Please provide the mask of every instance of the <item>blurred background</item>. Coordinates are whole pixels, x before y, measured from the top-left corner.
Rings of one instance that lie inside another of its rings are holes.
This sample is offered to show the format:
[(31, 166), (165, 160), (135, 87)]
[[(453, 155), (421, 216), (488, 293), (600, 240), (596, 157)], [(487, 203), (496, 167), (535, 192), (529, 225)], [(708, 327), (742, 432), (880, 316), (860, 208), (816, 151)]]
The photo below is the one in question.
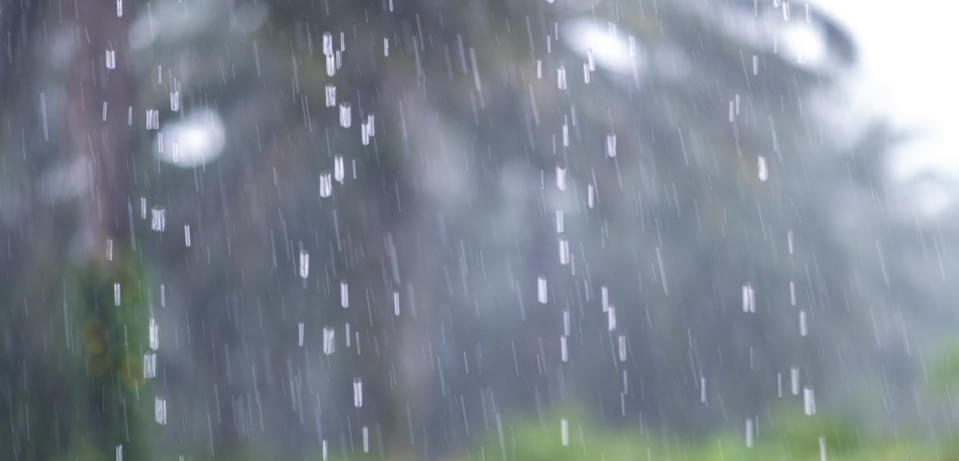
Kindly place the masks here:
[(148, 0), (1, 0), (0, 16), (0, 458), (15, 460), (737, 460), (959, 460), (959, 285), (959, 138), (955, 133), (959, 70), (948, 56), (956, 8), (927, 0), (909, 3), (801, 0)]

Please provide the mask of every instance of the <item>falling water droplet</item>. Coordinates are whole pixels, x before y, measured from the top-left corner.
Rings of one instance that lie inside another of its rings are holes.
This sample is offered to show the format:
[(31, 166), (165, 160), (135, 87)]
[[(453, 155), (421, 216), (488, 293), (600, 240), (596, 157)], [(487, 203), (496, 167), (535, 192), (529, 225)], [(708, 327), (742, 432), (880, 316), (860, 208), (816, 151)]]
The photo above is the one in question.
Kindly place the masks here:
[(355, 408), (363, 408), (363, 381), (359, 378), (354, 378), (353, 383), (353, 402)]
[(561, 430), (561, 440), (562, 446), (569, 446), (569, 434), (568, 421), (566, 418), (562, 418), (560, 422)]
[(159, 347), (159, 327), (157, 322), (155, 318), (151, 317), (149, 320), (149, 345), (151, 350), (157, 351)]
[(348, 128), (351, 126), (351, 104), (347, 102), (339, 104), (339, 122), (341, 127)]
[(161, 208), (151, 208), (151, 230), (158, 232), (163, 232), (165, 229), (165, 209)]
[(166, 400), (156, 397), (155, 400), (155, 422), (161, 425), (166, 425), (167, 421), (167, 409)]
[(812, 415), (816, 413), (815, 398), (813, 389), (810, 387), (804, 387), (803, 390), (804, 413), (808, 416)]
[(556, 172), (556, 184), (557, 188), (561, 191), (565, 191), (567, 186), (566, 177), (566, 169), (557, 165)]
[(326, 107), (332, 107), (336, 106), (336, 87), (333, 85), (325, 85), (325, 103)]
[(569, 264), (570, 260), (570, 255), (569, 244), (568, 240), (564, 239), (559, 239), (559, 253), (560, 261), (561, 265), (565, 265)]
[(146, 109), (146, 117), (145, 126), (147, 130), (159, 130), (159, 110), (155, 109)]
[(544, 276), (539, 276), (537, 280), (537, 300), (542, 304), (546, 304), (547, 300), (548, 292), (547, 281)]
[(320, 174), (319, 181), (319, 191), (320, 197), (325, 198), (329, 198), (332, 194), (332, 184), (333, 180), (332, 175), (328, 170)]
[(617, 139), (615, 134), (607, 134), (606, 139), (605, 146), (606, 156), (610, 158), (615, 158), (617, 154), (617, 149), (616, 151), (617, 142), (616, 144)]
[(748, 313), (756, 313), (755, 298), (755, 293), (754, 289), (751, 284), (744, 284), (742, 287), (742, 306), (743, 312)]
[(328, 356), (332, 355), (335, 351), (335, 330), (330, 327), (323, 327), (323, 350), (324, 354)]
[(309, 274), (309, 253), (305, 250), (301, 249), (299, 253), (299, 276), (304, 279), (308, 278)]

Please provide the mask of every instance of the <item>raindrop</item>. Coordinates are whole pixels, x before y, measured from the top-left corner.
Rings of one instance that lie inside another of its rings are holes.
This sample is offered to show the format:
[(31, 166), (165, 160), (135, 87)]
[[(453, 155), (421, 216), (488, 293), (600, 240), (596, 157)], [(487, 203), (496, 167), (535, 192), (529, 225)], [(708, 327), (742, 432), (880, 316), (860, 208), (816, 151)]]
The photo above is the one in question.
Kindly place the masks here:
[(334, 107), (336, 104), (336, 87), (333, 85), (325, 85), (325, 101), (326, 107)]
[(155, 109), (146, 109), (146, 130), (159, 130), (159, 110)]
[(815, 398), (813, 389), (810, 387), (804, 387), (803, 390), (804, 413), (808, 416), (812, 415), (816, 413)]
[(105, 62), (106, 68), (111, 70), (116, 68), (116, 51), (108, 48), (105, 52)]
[(625, 362), (626, 358), (627, 351), (626, 342), (626, 337), (623, 335), (619, 335), (617, 339), (618, 343), (618, 357), (621, 362)]
[(180, 92), (177, 90), (170, 92), (170, 108), (172, 112), (178, 112), (180, 108)]
[(323, 52), (324, 56), (332, 56), (334, 52), (333, 35), (329, 32), (324, 32), (322, 36)]
[(332, 183), (333, 181), (331, 172), (326, 171), (321, 174), (319, 180), (319, 191), (320, 197), (325, 198), (330, 197), (332, 193)]
[(538, 301), (542, 304), (547, 304), (548, 296), (547, 292), (548, 290), (546, 278), (540, 275), (537, 280), (537, 297)]
[(616, 134), (609, 134), (606, 136), (605, 149), (607, 158), (615, 158), (617, 153), (616, 148)]
[(345, 176), (345, 172), (344, 159), (342, 155), (336, 155), (334, 158), (334, 169), (333, 176), (336, 181), (341, 184), (344, 182)]
[(559, 256), (561, 265), (565, 265), (569, 264), (570, 260), (570, 255), (569, 244), (568, 240), (564, 239), (559, 239)]
[(754, 424), (752, 418), (747, 418), (745, 422), (745, 442), (747, 448), (752, 448), (753, 444), (754, 430)]
[(151, 379), (155, 378), (156, 374), (156, 361), (157, 355), (154, 353), (145, 353), (143, 360), (143, 375), (144, 379)]
[(309, 253), (305, 250), (301, 249), (299, 253), (299, 276), (304, 279), (308, 278), (309, 272)]
[(790, 377), (791, 391), (793, 395), (799, 395), (800, 387), (800, 371), (798, 367), (791, 367), (790, 372)]
[(156, 397), (155, 400), (155, 420), (157, 424), (164, 425), (167, 423), (167, 409), (166, 400)]
[(120, 284), (121, 283), (118, 282), (114, 283), (113, 291), (114, 293), (114, 305), (116, 306), (120, 306), (121, 304), (121, 291)]
[(353, 402), (355, 408), (362, 408), (363, 404), (363, 384), (361, 378), (354, 378), (353, 383)]
[(399, 317), (400, 313), (400, 296), (399, 291), (395, 290), (393, 292), (393, 297), (394, 315)]
[(566, 169), (562, 167), (557, 166), (556, 171), (556, 182), (557, 188), (561, 191), (565, 191), (567, 186), (566, 177)]
[(369, 453), (369, 441), (368, 426), (364, 425), (362, 427), (362, 436), (363, 452), (365, 453)]
[(149, 320), (149, 346), (151, 350), (157, 351), (159, 347), (159, 329), (158, 324), (155, 318), (151, 317)]
[(609, 301), (608, 287), (606, 285), (602, 285), (600, 290), (601, 292), (601, 304), (603, 312), (607, 312), (610, 306)]
[(161, 208), (151, 208), (151, 230), (158, 232), (161, 232), (165, 230), (165, 209)]
[(566, 336), (560, 336), (560, 353), (562, 362), (568, 362), (568, 341)]
[(298, 326), (298, 345), (299, 347), (303, 347), (304, 341), (304, 323), (299, 321)]
[(365, 146), (369, 145), (370, 139), (371, 134), (370, 133), (369, 125), (365, 122), (361, 122), (361, 144)]
[(40, 96), (40, 106), (42, 122), (44, 140), (49, 142), (49, 130), (47, 117), (46, 102), (45, 93), (41, 91)]
[(558, 89), (563, 90), (567, 90), (566, 70), (564, 66), (560, 66), (557, 70), (557, 85)]
[(759, 180), (763, 182), (768, 181), (768, 173), (767, 162), (764, 156), (758, 156), (757, 162), (758, 176)]
[(335, 75), (336, 67), (336, 61), (334, 56), (326, 56), (325, 61), (326, 68), (326, 72), (329, 77), (333, 77)]
[(800, 311), (799, 316), (800, 335), (803, 337), (807, 336), (808, 334), (807, 315), (805, 311)]
[(191, 233), (190, 226), (188, 225), (184, 225), (184, 239), (185, 245), (186, 247), (190, 247), (192, 246), (191, 239)]
[(335, 330), (330, 327), (323, 327), (323, 350), (324, 354), (328, 356), (332, 355), (335, 351)]
[(339, 106), (339, 122), (342, 127), (347, 128), (351, 127), (351, 105), (348, 103), (341, 103)]
[(744, 284), (742, 287), (742, 306), (743, 312), (748, 313), (756, 313), (755, 299), (755, 295), (754, 288), (749, 284)]
[(566, 418), (562, 418), (560, 422), (561, 430), (561, 440), (562, 446), (569, 446), (569, 434), (568, 421)]
[(346, 281), (340, 281), (340, 303), (342, 308), (349, 308), (349, 292), (348, 285)]

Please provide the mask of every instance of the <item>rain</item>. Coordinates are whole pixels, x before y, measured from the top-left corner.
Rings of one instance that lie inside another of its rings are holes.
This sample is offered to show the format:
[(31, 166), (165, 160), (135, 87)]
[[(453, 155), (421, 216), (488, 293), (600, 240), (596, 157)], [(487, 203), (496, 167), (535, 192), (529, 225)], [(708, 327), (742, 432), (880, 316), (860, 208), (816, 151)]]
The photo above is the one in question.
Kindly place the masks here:
[(959, 72), (947, 53), (957, 7), (939, 3), (802, 0), (415, 0), (349, 1), (178, 0), (71, 2), (0, 0), (0, 460), (332, 461), (345, 460), (943, 460), (959, 458), (959, 257), (959, 139), (955, 133)]

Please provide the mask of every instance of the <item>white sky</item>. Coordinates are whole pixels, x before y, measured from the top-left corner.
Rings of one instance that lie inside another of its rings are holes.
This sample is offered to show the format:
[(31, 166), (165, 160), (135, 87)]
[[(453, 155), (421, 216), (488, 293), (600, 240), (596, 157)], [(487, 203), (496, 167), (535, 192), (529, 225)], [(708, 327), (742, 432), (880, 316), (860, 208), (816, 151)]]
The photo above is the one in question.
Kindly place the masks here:
[[(912, 0), (907, 2), (890, 0), (814, 0), (814, 4), (851, 32), (860, 54), (859, 74), (848, 83), (854, 94), (854, 103), (864, 110), (892, 123), (893, 127), (914, 134), (915, 138), (896, 148), (888, 170), (891, 179), (901, 186), (903, 195), (924, 216), (938, 215), (959, 203), (959, 116), (959, 62), (954, 47), (959, 41), (959, 26), (956, 22), (959, 4), (937, 0)], [(919, 175), (930, 179), (918, 180)]]

